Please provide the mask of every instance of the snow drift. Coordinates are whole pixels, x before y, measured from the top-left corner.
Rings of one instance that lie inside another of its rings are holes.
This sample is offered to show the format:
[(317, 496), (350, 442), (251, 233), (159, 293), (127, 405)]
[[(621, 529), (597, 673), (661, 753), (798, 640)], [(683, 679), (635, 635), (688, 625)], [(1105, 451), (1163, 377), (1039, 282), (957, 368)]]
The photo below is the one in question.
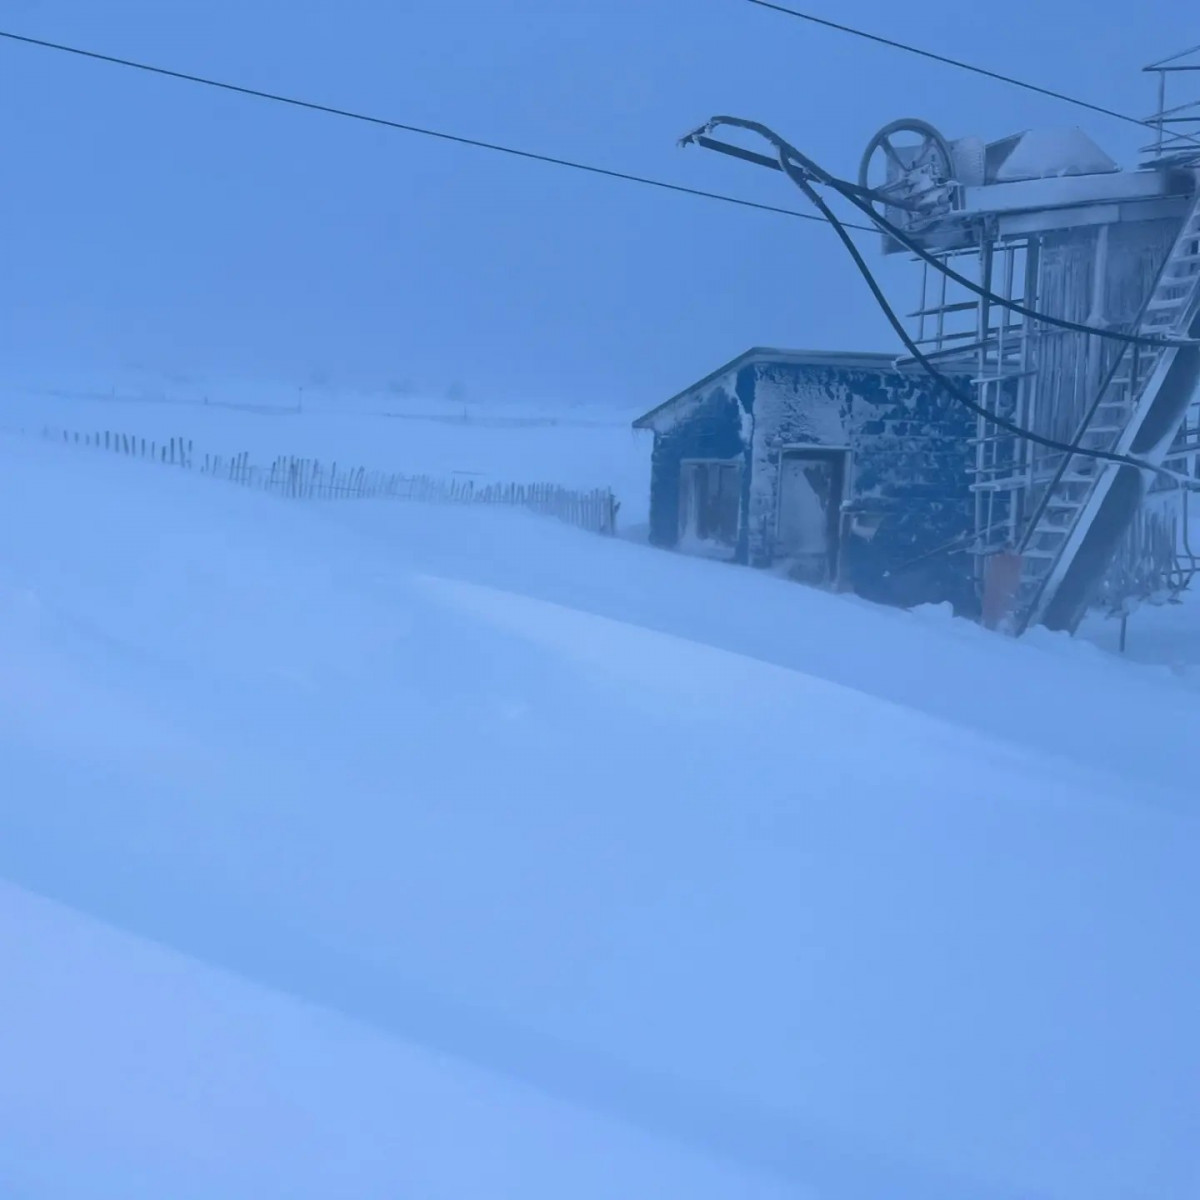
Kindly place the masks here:
[[(1200, 958), (1193, 931), (1197, 828), (1182, 781), (1160, 762), (1138, 784), (1133, 760), (1051, 752), (1056, 740), (983, 701), (970, 711), (939, 692), (959, 653), (1042, 690), (1070, 671), (1050, 651), (964, 640), (950, 623), (884, 612), (730, 569), (592, 539), (523, 516), (377, 507), (351, 513), (293, 505), (156, 469), (3, 440), (0, 497), (12, 519), (0, 531), (0, 755), (8, 787), (0, 811), (0, 874), (137, 934), (540, 1093), (796, 1188), (823, 1196), (1186, 1197), (1197, 1184)], [(105, 1062), (81, 1054), (60, 1065), (52, 1092), (32, 1059), (7, 1078), (7, 1162), (41, 1162), (71, 1092), (81, 1176), (114, 1150), (103, 1112)], [(86, 981), (110, 969), (99, 934), (73, 1003), (37, 1004), (36, 955), (5, 983), (8, 1026), (20, 1040), (97, 1030)], [(1137, 679), (1132, 739), (1150, 743), (1195, 700), (1180, 688)], [(121, 1151), (185, 1171), (200, 1136), (183, 1118), (172, 1130), (147, 1121), (144, 1146)], [(54, 941), (54, 920), (5, 891), (8, 936)], [(208, 1098), (236, 1107), (240, 1068), (226, 1056)], [(170, 1005), (148, 982), (121, 1002), (156, 1014)], [(160, 1089), (198, 1069), (186, 1055), (162, 1059)], [(333, 1146), (346, 1113), (324, 1108), (313, 1118)], [(374, 1151), (362, 1195), (394, 1179)], [(312, 1087), (316, 1069), (298, 1057), (295, 1087)], [(256, 1087), (262, 1060), (247, 1054), (240, 1075)], [(665, 1195), (651, 1173), (632, 1191)], [(614, 1176), (606, 1195), (629, 1195), (631, 1184)]]

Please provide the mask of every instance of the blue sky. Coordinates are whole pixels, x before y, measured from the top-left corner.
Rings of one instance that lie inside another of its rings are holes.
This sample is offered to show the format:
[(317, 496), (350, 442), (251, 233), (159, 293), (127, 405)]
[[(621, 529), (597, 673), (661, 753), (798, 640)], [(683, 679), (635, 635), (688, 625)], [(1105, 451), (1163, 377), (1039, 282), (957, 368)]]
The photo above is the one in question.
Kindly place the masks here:
[[(895, 343), (831, 233), (820, 226), (669, 194), (275, 107), (9, 44), (0, 44), (0, 139), (6, 167), (0, 194), (0, 354), (5, 368), (49, 372), (67, 366), (114, 372), (133, 365), (216, 378), (248, 376), (292, 386), (320, 374), (345, 383), (405, 382), (434, 394), (458, 384), (470, 397), (651, 405), (751, 344), (891, 350)], [(894, 117), (922, 116), (952, 135), (999, 136), (1030, 125), (1080, 124), (1122, 163), (1131, 163), (1140, 137), (1135, 128), (731, 0), (287, 0), (9, 0), (0, 23), (5, 28), (472, 136), (776, 203), (804, 205), (779, 177), (699, 151), (677, 151), (676, 137), (717, 111), (764, 119), (838, 173), (852, 175), (870, 134)], [(798, 7), (1028, 78), (1140, 116), (1154, 106), (1143, 63), (1200, 41), (1200, 26), (1177, 0), (1144, 0), (1135, 6), (1084, 0), (1012, 0), (1005, 6), (935, 0), (900, 5), (873, 0), (797, 0)], [(917, 282), (904, 263), (888, 263), (882, 275), (903, 306)]]

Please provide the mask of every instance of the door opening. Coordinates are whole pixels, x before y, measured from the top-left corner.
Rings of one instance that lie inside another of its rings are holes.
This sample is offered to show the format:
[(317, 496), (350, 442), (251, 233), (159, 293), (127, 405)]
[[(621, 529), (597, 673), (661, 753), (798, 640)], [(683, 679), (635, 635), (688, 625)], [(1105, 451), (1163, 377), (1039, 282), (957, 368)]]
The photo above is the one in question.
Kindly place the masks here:
[(681, 548), (689, 551), (722, 555), (731, 554), (736, 548), (739, 532), (741, 501), (741, 465), (739, 460), (685, 460), (681, 465), (679, 523), (679, 539)]
[(774, 559), (787, 565), (792, 577), (811, 584), (831, 584), (837, 581), (840, 541), (841, 512), (848, 475), (848, 451), (813, 447), (783, 449), (780, 459), (777, 518)]

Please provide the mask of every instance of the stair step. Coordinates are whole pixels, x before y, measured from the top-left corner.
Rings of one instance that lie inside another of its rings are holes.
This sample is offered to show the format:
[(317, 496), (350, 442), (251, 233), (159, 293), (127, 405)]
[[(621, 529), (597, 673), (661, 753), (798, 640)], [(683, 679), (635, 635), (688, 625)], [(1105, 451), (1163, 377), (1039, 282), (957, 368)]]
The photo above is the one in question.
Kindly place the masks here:
[(983, 437), (972, 437), (966, 440), (969, 445), (981, 445), (985, 444), (1009, 442), (1016, 440), (1017, 436), (1010, 432), (1004, 431), (999, 433), (993, 434)]
[(1073, 479), (1090, 482), (1096, 479), (1098, 475), (1086, 469), (1096, 461), (1079, 453), (1075, 455), (1081, 465), (1075, 466), (1068, 464), (1061, 476), (1056, 472), (1042, 472), (1033, 479), (1034, 486), (1052, 486), (1065, 480), (1069, 482)]
[(981, 469), (971, 466), (968, 471), (977, 478), (971, 485), (974, 490), (1015, 490), (1027, 487), (1029, 483), (1028, 474), (1011, 464)]
[(1191, 280), (1172, 280), (1168, 279), (1161, 282), (1158, 289), (1159, 292), (1174, 289), (1183, 289), (1185, 294), (1166, 296), (1159, 295), (1149, 301), (1146, 306), (1146, 311), (1156, 311), (1173, 310), (1183, 307), (1187, 302), (1186, 291), (1189, 287)]
[[(1139, 415), (1162, 407), (1153, 391), (1180, 346), (1198, 344), (1186, 336), (1200, 300), (1200, 194), (1191, 196), (1186, 214), (1135, 327), (1146, 340), (1142, 347), (1129, 347), (1114, 367), (1102, 398), (1091, 411), (1090, 422), (1078, 440), (1093, 452), (1122, 444), (1136, 426)], [(1052, 483), (1045, 476), (1034, 481), (1035, 494), (1044, 497), (1032, 527), (1026, 527), (1024, 557), (1017, 597), (1027, 621), (1043, 620), (1062, 580), (1072, 581), (1069, 586), (1092, 584), (1100, 564), (1076, 559), (1082, 522), (1095, 510), (1102, 519), (1109, 514), (1110, 503), (1098, 504), (1107, 482), (1114, 478), (1113, 463), (1080, 455), (1051, 459), (1064, 473)], [(1180, 456), (1174, 444), (1168, 456), (1173, 460)]]
[[(1093, 479), (1098, 475), (1100, 468), (1096, 460), (1082, 454), (1077, 454), (1072, 462), (1068, 463), (1065, 478), (1073, 475)], [(1046, 472), (1039, 478), (1038, 482), (1054, 482), (1055, 472)]]
[(1039, 522), (1039, 528), (1043, 528), (1047, 531), (1051, 530), (1065, 534), (1070, 532), (1074, 524), (1074, 518), (1080, 509), (1070, 509), (1056, 510), (1047, 509)]

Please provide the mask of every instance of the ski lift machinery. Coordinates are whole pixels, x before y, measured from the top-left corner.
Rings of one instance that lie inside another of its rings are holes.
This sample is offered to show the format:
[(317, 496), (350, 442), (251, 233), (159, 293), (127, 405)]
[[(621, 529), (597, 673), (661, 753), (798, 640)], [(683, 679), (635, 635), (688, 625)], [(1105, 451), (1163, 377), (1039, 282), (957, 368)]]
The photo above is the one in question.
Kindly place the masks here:
[[(1187, 504), (1200, 450), (1200, 415), (1195, 402), (1200, 356), (1200, 103), (1168, 106), (1167, 84), (1200, 69), (1200, 47), (1145, 69), (1159, 75), (1159, 104), (1138, 169), (1124, 170), (1078, 128), (1028, 130), (990, 143), (975, 137), (951, 139), (927, 121), (905, 118), (882, 127), (865, 147), (856, 182), (835, 178), (762, 124), (719, 116), (683, 140), (784, 172), (818, 204), (815, 188), (851, 203), (880, 228), (883, 253), (910, 255), (920, 268), (919, 302), (908, 314), (906, 362), (968, 383), (976, 423), (971, 488), (974, 499), (974, 533), (966, 546), (981, 593), (995, 555), (1020, 556), (1020, 573), (1008, 626), (1018, 634), (1034, 623), (1073, 631), (1090, 606), (1124, 616), (1139, 602), (1175, 600), (1200, 567), (1190, 545)], [(773, 153), (765, 154), (711, 136), (725, 126), (765, 138)], [(885, 302), (861, 256), (855, 255), (878, 298)]]

